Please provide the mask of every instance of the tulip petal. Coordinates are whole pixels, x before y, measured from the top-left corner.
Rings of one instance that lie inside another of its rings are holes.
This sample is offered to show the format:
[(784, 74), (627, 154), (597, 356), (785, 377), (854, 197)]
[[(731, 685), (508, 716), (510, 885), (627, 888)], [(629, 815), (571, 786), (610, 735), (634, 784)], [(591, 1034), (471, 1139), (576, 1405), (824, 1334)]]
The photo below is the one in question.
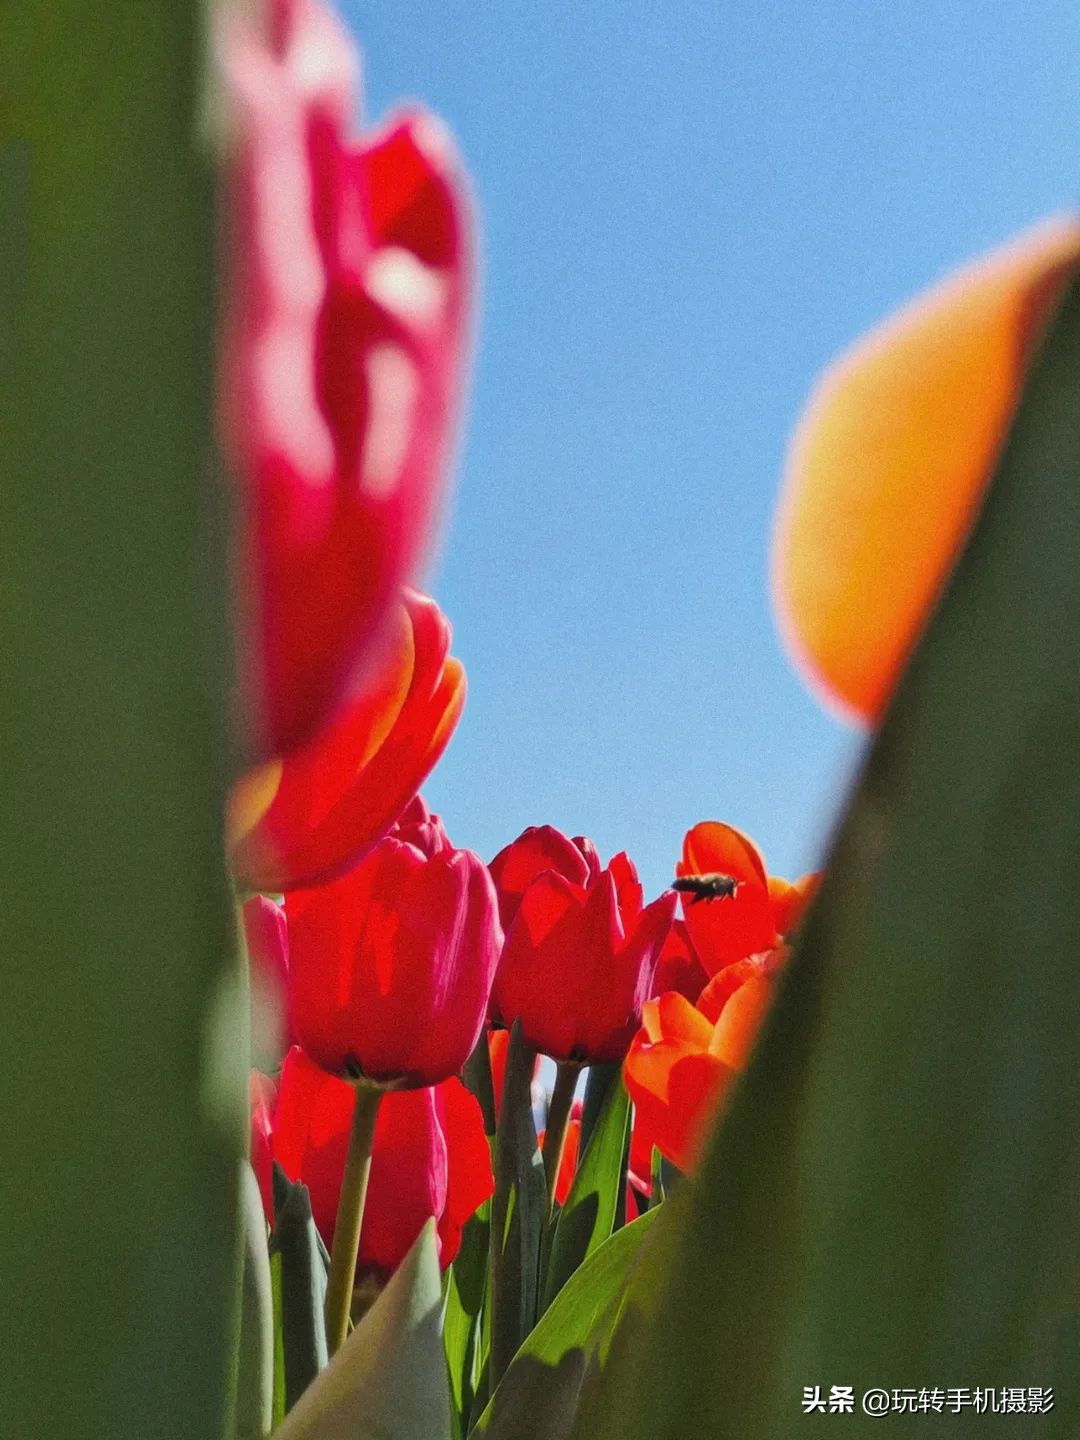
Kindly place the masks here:
[(833, 365), (815, 388), (792, 442), (774, 543), (773, 586), (781, 627), (794, 657), (816, 688), (849, 715), (875, 721), (880, 716), (972, 521), (1010, 421), (1031, 354), (1080, 259), (1080, 222), (1064, 219), (1044, 225), (949, 277), (895, 315)]
[(250, 889), (287, 891), (329, 880), (359, 860), (390, 828), (442, 754), (459, 719), (465, 696), (465, 677), (459, 662), (448, 656), (451, 629), (433, 600), (405, 591), (396, 623), (395, 639), (377, 684), (352, 701), (341, 716), (302, 750), (279, 762), (280, 775), (268, 807), (252, 827), (252, 803), (242, 798), (232, 819), (233, 866), (239, 883)]
[(493, 1194), (494, 1186), (490, 1147), (485, 1133), (482, 1112), (477, 1100), (457, 1078), (451, 1078), (434, 1088), (436, 1109), (447, 1146), (448, 1178), (445, 1203), (439, 1221), (440, 1263), (444, 1269), (453, 1261), (459, 1250), (464, 1226), (476, 1211)]
[(677, 866), (678, 876), (724, 873), (740, 882), (733, 897), (711, 900), (683, 899), (686, 925), (704, 968), (711, 974), (748, 955), (767, 949), (774, 943), (776, 932), (769, 900), (767, 875), (763, 859), (749, 838), (730, 825), (708, 820), (695, 825), (685, 837), (682, 857)]

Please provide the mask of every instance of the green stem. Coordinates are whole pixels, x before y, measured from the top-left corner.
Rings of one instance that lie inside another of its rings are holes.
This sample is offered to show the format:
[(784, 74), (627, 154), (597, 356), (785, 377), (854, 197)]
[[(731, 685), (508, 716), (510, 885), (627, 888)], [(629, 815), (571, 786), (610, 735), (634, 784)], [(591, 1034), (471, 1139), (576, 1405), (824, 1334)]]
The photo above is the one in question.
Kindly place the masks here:
[(349, 1143), (336, 1220), (325, 1303), (326, 1335), (329, 1354), (335, 1353), (347, 1336), (362, 1223), (370, 1170), (376, 1119), (383, 1091), (367, 1085), (358, 1085)]
[(562, 1061), (557, 1067), (556, 1077), (548, 1111), (543, 1149), (543, 1161), (547, 1189), (549, 1210), (553, 1202), (560, 1163), (564, 1147), (568, 1123), (580, 1069), (578, 1065)]

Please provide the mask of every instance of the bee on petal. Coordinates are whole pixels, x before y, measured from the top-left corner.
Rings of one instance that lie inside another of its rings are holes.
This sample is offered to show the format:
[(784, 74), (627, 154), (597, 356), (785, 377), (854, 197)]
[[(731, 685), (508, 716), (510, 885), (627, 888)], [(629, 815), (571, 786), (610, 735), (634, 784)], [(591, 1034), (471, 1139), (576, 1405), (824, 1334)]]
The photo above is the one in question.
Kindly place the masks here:
[(691, 904), (695, 905), (702, 901), (710, 901), (734, 898), (740, 886), (743, 882), (729, 875), (717, 872), (712, 873), (682, 876), (675, 879), (671, 886), (677, 891), (691, 896)]

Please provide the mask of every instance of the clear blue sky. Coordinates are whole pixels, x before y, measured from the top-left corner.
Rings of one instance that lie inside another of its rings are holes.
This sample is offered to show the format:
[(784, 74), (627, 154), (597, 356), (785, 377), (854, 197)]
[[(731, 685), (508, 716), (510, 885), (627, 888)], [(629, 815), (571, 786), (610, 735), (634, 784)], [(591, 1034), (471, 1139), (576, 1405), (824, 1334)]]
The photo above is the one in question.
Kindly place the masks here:
[(450, 123), (473, 176), (482, 216), (483, 287), (474, 382), (448, 535), (430, 586), (451, 619), (470, 682), (469, 704), (451, 747), (425, 792), (458, 843), (489, 857), (527, 824), (545, 822), (593, 836), (605, 855), (626, 847), (654, 892), (671, 876), (685, 828), (700, 818), (725, 818), (755, 836), (773, 872), (794, 876), (818, 860), (862, 739), (824, 714), (791, 669), (778, 643), (766, 587), (770, 525), (787, 437), (813, 378), (832, 355), (919, 287), (1040, 216), (1071, 207), (1077, 192), (1080, 16), (1070, 3), (924, 0), (891, 6), (858, 3), (640, 3), (593, 0), (528, 5), (456, 0), (340, 0), (364, 47), (368, 119), (405, 97), (420, 98)]

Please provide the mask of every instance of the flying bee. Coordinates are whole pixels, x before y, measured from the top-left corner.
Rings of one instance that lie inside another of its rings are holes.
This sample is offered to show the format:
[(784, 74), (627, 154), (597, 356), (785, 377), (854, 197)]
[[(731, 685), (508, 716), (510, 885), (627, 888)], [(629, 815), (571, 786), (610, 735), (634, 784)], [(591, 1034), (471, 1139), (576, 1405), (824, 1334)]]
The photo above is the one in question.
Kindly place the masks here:
[(692, 896), (691, 904), (707, 901), (733, 898), (742, 882), (734, 877), (721, 873), (714, 872), (705, 874), (689, 875), (676, 878), (671, 884), (676, 891)]

